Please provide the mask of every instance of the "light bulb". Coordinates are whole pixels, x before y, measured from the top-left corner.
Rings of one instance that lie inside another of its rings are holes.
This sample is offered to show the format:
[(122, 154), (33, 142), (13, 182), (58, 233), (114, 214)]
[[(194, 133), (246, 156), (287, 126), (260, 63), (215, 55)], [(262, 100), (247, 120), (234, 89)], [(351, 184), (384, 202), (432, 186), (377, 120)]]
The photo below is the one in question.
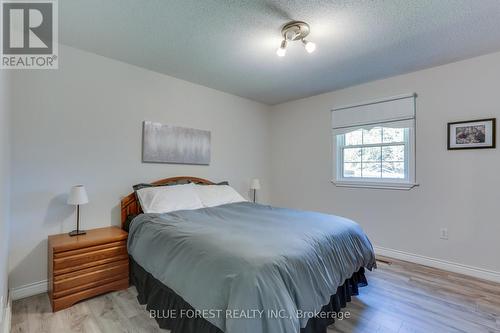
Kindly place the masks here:
[(302, 40), (305, 48), (308, 53), (313, 53), (316, 49), (316, 44), (312, 42), (304, 40)]
[(276, 54), (280, 57), (282, 57), (286, 55), (286, 48), (281, 48), (281, 47), (277, 49)]
[(276, 54), (280, 57), (282, 57), (286, 55), (287, 40), (283, 40), (279, 49), (277, 49)]

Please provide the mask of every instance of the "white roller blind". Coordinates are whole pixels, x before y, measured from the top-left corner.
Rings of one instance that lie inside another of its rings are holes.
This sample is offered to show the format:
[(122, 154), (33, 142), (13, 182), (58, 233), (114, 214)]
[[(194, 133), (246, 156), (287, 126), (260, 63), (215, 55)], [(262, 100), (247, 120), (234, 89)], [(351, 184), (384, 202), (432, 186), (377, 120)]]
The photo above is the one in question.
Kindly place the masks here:
[(348, 133), (354, 131), (358, 129), (370, 130), (375, 127), (379, 127), (381, 126), (385, 128), (414, 128), (415, 119), (407, 119), (403, 120), (391, 122), (378, 123), (361, 125), (345, 127), (335, 128), (331, 130), (334, 135), (339, 135)]
[(415, 94), (399, 96), (377, 101), (357, 105), (338, 108), (332, 110), (332, 129), (340, 129), (358, 126), (360, 127), (383, 123), (387, 123), (404, 120), (411, 120), (415, 118)]

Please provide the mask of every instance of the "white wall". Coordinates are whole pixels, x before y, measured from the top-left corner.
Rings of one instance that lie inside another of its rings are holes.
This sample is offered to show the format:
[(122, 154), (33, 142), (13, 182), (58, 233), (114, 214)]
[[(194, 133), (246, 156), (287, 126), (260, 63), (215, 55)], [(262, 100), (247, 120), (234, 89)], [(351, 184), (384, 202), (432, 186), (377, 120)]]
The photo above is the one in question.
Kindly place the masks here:
[[(429, 257), (500, 272), (500, 221), (498, 192), (500, 188), (500, 149), (456, 151), (446, 151), (446, 122), (492, 117), (500, 118), (499, 88), (500, 84), (500, 53), (489, 55), (357, 86), (275, 106), (271, 110), (272, 202), (277, 205), (317, 210), (349, 217), (359, 222), (376, 245)], [(420, 187), (407, 191), (344, 188), (336, 187), (331, 183), (331, 149), (330, 108), (412, 92), (418, 93), (417, 104), (417, 177)], [(449, 240), (439, 240), (440, 227), (449, 227)]]
[(9, 220), (9, 204), (10, 174), (9, 175), (10, 162), (10, 92), (8, 72), (0, 70), (0, 300), (0, 332), (3, 330), (4, 308), (7, 303), (8, 250)]
[[(250, 178), (259, 177), (263, 181), (262, 200), (268, 200), (269, 164), (269, 107), (258, 103), (75, 49), (63, 45), (60, 49), (60, 70), (17, 71), (14, 78), (13, 157), (12, 224), (11, 228), (10, 285), (16, 287), (46, 279), (47, 253), (46, 235), (70, 231), (74, 228), (75, 220), (74, 209), (65, 204), (66, 195), (71, 185), (85, 183), (91, 202), (82, 208), (82, 224), (85, 229), (119, 224), (119, 203), (121, 197), (131, 192), (131, 186), (139, 182), (150, 181), (172, 176), (189, 175), (204, 177), (216, 181), (228, 180), (240, 193), (248, 196)], [(196, 166), (141, 163), (142, 120), (149, 120), (212, 131), (212, 161), (210, 166)]]

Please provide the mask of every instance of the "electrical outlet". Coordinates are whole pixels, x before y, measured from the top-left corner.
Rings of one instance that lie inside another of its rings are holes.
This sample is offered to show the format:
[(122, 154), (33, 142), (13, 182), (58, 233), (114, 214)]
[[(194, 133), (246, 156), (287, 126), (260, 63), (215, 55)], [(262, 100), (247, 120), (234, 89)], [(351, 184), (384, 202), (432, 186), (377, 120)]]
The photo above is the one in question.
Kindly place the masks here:
[(449, 237), (448, 230), (447, 228), (441, 228), (440, 231), (440, 239), (447, 240), (448, 240)]

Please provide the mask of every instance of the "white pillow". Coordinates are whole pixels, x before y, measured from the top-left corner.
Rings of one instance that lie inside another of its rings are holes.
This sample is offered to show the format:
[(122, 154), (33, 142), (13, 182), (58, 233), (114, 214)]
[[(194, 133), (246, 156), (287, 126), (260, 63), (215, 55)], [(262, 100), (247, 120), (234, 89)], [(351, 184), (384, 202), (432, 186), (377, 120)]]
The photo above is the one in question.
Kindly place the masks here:
[(237, 192), (231, 187), (227, 185), (196, 185), (195, 188), (199, 198), (202, 203), (205, 207), (212, 207), (225, 204), (239, 202), (248, 201)]
[(182, 184), (184, 185), (161, 186), (146, 188), (141, 189), (137, 191), (138, 198), (144, 213), (166, 213), (179, 210), (192, 210), (202, 208), (204, 207), (196, 193), (194, 184)]

